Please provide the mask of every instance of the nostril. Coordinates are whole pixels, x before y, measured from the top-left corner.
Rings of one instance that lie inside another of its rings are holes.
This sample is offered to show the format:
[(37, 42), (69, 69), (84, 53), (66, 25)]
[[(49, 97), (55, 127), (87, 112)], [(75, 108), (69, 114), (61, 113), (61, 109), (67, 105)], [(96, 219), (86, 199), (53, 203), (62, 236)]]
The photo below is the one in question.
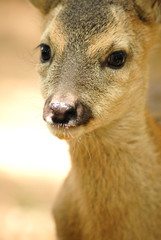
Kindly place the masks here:
[(53, 115), (52, 119), (53, 121), (53, 123), (58, 124), (68, 124), (70, 120), (72, 120), (76, 119), (77, 115), (77, 112), (75, 106), (73, 106), (69, 104), (61, 102), (59, 103), (56, 102), (56, 103), (51, 102), (49, 105), (49, 107), (52, 111)]

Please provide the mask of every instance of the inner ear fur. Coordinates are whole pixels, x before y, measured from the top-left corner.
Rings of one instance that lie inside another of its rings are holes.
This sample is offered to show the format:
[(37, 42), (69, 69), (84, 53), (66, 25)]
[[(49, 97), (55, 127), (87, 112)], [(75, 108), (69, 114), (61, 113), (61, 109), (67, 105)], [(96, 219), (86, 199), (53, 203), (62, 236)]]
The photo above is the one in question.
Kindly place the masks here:
[(138, 8), (138, 11), (140, 15), (143, 19), (151, 19), (159, 23), (161, 23), (161, 0), (135, 0), (135, 3)]
[(51, 8), (55, 7), (60, 1), (61, 0), (29, 0), (35, 7), (39, 9), (41, 13), (45, 15), (49, 12)]

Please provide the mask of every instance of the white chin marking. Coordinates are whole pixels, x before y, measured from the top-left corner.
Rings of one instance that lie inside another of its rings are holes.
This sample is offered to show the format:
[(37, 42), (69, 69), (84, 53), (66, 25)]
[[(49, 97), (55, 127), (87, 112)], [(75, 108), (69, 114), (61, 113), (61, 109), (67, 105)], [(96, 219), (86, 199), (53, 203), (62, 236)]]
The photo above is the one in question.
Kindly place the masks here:
[(47, 116), (46, 119), (45, 119), (48, 124), (53, 124), (53, 122), (51, 116)]

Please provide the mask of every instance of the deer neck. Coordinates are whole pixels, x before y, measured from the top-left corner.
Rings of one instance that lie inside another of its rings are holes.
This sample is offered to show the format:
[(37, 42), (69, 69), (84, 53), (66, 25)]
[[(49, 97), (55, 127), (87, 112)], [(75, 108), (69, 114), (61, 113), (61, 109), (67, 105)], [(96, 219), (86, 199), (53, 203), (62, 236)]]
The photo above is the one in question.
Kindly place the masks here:
[(105, 126), (85, 135), (78, 139), (69, 142), (72, 166), (72, 170), (75, 180), (83, 191), (85, 191), (87, 195), (93, 188), (93, 199), (100, 195), (99, 192), (101, 187), (102, 194), (114, 193), (120, 194), (118, 189), (123, 189), (122, 193), (130, 192), (131, 190), (139, 187), (140, 182), (145, 182), (148, 177), (145, 172), (145, 168), (150, 176), (153, 164), (156, 160), (157, 156), (154, 142), (152, 137), (147, 130), (147, 121), (145, 114), (135, 119), (127, 118), (116, 122), (110, 126)]

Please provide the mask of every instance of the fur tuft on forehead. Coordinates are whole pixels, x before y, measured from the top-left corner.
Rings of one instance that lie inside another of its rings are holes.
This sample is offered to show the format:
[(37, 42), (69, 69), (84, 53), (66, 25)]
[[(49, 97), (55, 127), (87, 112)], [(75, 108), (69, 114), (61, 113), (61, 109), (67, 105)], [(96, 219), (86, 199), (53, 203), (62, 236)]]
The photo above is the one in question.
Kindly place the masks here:
[[(93, 34), (108, 24), (107, 16), (109, 12), (109, 8), (106, 0), (89, 0), (91, 1), (85, 0), (78, 1), (74, 0), (68, 0), (63, 12), (61, 15), (61, 20), (64, 24), (64, 28), (69, 32), (67, 33), (72, 33), (77, 32), (77, 33), (81, 32), (82, 33), (84, 37), (89, 34)], [(78, 36), (79, 39), (82, 36)], [(112, 17), (111, 20), (109, 21), (112, 21)]]

